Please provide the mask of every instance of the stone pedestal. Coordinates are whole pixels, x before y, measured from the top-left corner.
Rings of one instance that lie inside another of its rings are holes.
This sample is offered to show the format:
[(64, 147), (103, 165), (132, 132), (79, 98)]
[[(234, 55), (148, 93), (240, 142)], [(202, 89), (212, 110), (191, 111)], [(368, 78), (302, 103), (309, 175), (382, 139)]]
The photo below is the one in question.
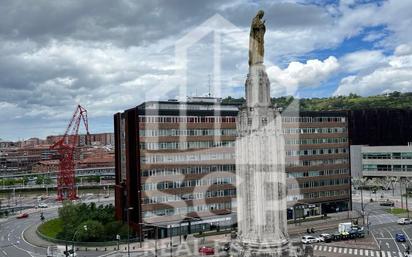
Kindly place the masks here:
[(270, 83), (264, 65), (255, 65), (250, 67), (246, 83), (246, 105), (240, 109), (237, 126), (238, 136), (236, 143), (237, 204), (238, 212), (238, 239), (236, 245), (238, 256), (247, 257), (271, 257), (290, 256), (287, 230), (286, 200), (285, 148), (280, 115), (272, 106), (270, 99)]

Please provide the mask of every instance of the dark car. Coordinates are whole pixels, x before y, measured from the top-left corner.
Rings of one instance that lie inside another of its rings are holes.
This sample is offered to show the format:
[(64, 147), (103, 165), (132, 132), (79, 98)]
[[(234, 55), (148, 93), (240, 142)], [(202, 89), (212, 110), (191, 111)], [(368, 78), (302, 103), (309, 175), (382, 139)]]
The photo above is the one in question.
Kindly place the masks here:
[(406, 238), (405, 234), (401, 233), (397, 233), (395, 236), (396, 241), (399, 242), (406, 242)]
[(388, 206), (392, 207), (396, 204), (392, 201), (388, 200), (385, 201), (380, 203), (380, 206)]
[(324, 233), (322, 234), (320, 234), (319, 237), (323, 243), (324, 242), (327, 243), (332, 242), (332, 235)]

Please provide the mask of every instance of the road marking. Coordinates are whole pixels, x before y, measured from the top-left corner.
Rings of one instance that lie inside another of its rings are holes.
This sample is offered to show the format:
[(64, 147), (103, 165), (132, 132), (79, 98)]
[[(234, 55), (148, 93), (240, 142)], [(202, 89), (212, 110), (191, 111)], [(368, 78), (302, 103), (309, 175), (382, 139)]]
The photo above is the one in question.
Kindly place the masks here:
[(388, 229), (385, 228), (385, 231), (386, 229), (391, 236), (392, 237), (395, 244), (399, 252), (401, 251), (395, 239)]
[(354, 254), (357, 255), (358, 249), (354, 249)]
[[(408, 240), (412, 246), (412, 242), (410, 237), (403, 228), (402, 230), (405, 234), (407, 236)], [(404, 244), (404, 246), (406, 250), (406, 246)]]

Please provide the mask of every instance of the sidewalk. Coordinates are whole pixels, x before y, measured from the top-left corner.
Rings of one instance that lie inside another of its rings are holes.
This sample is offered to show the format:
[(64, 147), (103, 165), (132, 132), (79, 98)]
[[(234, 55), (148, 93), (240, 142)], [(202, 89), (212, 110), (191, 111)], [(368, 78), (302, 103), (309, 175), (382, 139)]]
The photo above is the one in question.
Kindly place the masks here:
[(314, 228), (316, 233), (324, 230), (337, 229), (339, 223), (351, 221), (352, 218), (360, 218), (359, 214), (355, 211), (348, 212), (343, 212), (339, 213), (329, 214), (327, 219), (322, 219), (314, 221), (291, 224), (288, 225), (288, 229), (289, 235), (296, 235), (305, 234), (308, 228)]
[[(353, 218), (358, 217), (358, 213), (354, 212), (341, 212), (343, 213), (329, 214), (328, 219), (324, 220), (324, 219), (313, 221), (303, 222), (295, 224), (288, 224), (289, 235), (294, 236), (300, 235), (306, 233), (307, 228), (314, 228), (317, 233), (324, 230), (337, 229), (339, 223), (346, 222)], [(196, 238), (192, 235), (188, 237), (187, 244), (192, 245), (204, 245), (223, 244), (231, 240), (230, 237), (230, 233), (227, 234), (208, 236), (204, 238)], [(41, 247), (45, 247), (55, 244), (44, 240), (37, 235), (36, 231), (38, 224), (36, 224), (29, 227), (23, 234), (25, 240), (34, 245)], [(141, 248), (139, 242), (135, 243), (130, 243), (130, 251), (137, 252), (150, 251), (154, 252), (156, 248), (154, 239), (144, 241)], [(99, 251), (103, 252), (108, 251), (117, 251), (117, 245), (113, 245), (109, 246), (100, 246), (96, 247), (90, 246), (87, 247), (83, 246), (75, 246), (76, 250), (81, 251)], [(165, 238), (157, 240), (157, 248), (158, 250), (170, 248), (170, 238)], [(172, 239), (173, 245), (180, 245), (180, 237), (175, 235)], [(119, 244), (119, 252), (127, 252), (127, 244)], [(183, 238), (181, 242), (185, 242)]]

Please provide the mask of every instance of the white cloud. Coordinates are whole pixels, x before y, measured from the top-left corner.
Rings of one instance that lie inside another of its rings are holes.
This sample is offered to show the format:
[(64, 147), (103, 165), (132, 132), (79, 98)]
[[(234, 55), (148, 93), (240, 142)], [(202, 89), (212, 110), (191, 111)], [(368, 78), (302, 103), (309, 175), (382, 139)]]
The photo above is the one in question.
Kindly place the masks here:
[[(407, 52), (400, 50), (408, 48), (405, 46), (398, 47), (395, 54), (386, 58), (385, 66), (376, 68), (376, 69), (367, 73), (363, 73), (346, 77), (342, 79), (338, 88), (334, 93), (334, 95), (347, 95), (350, 93), (355, 93), (361, 95), (372, 95), (385, 93), (394, 91), (407, 92), (412, 91), (412, 52), (408, 55), (403, 55)], [(400, 52), (404, 53), (399, 55)]]
[(408, 55), (412, 54), (412, 47), (411, 45), (404, 44), (397, 46), (395, 49), (395, 55), (399, 56)]
[(359, 51), (351, 53), (346, 55), (339, 60), (342, 65), (342, 69), (349, 72), (354, 72), (374, 68), (384, 63), (386, 58), (381, 51), (375, 50), (362, 50), (364, 51)]
[(282, 70), (277, 66), (272, 66), (268, 67), (267, 71), (272, 87), (272, 94), (276, 96), (283, 95), (295, 95), (299, 87), (316, 87), (329, 78), (332, 74), (338, 70), (339, 66), (339, 61), (333, 56), (331, 56), (322, 61), (317, 59), (309, 60), (305, 63), (297, 62), (291, 62), (288, 67)]

